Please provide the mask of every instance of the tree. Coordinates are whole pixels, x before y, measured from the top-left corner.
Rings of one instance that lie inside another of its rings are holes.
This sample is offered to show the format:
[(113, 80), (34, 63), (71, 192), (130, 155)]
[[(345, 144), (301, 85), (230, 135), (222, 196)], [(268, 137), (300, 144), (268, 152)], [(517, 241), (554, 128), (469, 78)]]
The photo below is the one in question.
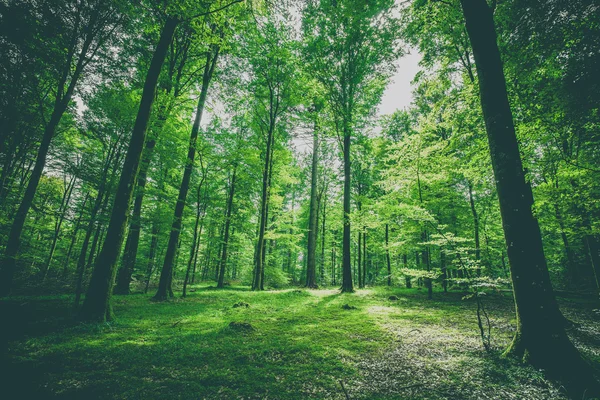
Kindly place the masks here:
[(392, 16), (394, 5), (393, 1), (383, 0), (376, 1), (352, 0), (331, 2), (324, 1), (308, 1), (303, 13), (303, 29), (306, 56), (318, 80), (323, 84), (334, 115), (335, 127), (341, 143), (344, 164), (344, 217), (342, 250), (342, 292), (352, 292), (351, 247), (350, 215), (351, 211), (351, 140), (364, 117), (368, 116), (380, 99), (396, 51), (396, 21)]
[(484, 0), (460, 0), (475, 60), (483, 115), (485, 121), (500, 206), (515, 297), (517, 317), (517, 330), (513, 342), (507, 352), (526, 358), (535, 365), (544, 368), (574, 383), (579, 392), (589, 394), (599, 393), (600, 389), (590, 370), (566, 335), (563, 321), (554, 296), (544, 254), (539, 226), (532, 212), (533, 199), (530, 186), (526, 182), (507, 93), (500, 52), (498, 48), (492, 10)]
[(112, 307), (110, 302), (112, 287), (116, 272), (116, 263), (123, 239), (130, 204), (139, 166), (141, 155), (146, 137), (146, 131), (156, 90), (156, 86), (161, 68), (178, 22), (175, 17), (167, 17), (162, 29), (160, 38), (153, 55), (146, 77), (141, 101), (120, 178), (107, 233), (107, 239), (97, 259), (84, 303), (79, 315), (81, 320), (101, 322), (113, 319)]

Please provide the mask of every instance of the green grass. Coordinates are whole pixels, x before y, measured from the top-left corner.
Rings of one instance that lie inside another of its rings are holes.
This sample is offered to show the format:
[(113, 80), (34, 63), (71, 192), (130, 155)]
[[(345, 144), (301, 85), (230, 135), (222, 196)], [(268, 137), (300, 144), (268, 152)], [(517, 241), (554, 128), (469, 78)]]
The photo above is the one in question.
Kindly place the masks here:
[[(498, 356), (510, 339), (513, 324), (512, 301), (506, 297), (494, 297), (486, 301), (492, 317), (494, 352), (485, 353), (478, 335), (474, 304), (457, 294), (436, 293), (434, 301), (428, 301), (420, 290), (374, 288), (341, 295), (335, 290), (291, 290), (255, 292), (239, 287), (218, 290), (195, 286), (187, 298), (159, 304), (149, 301), (150, 295), (115, 296), (113, 305), (118, 319), (110, 324), (96, 325), (74, 324), (70, 297), (34, 297), (12, 299), (6, 306), (12, 314), (14, 328), (8, 344), (6, 376), (16, 398), (155, 399), (294, 399), (316, 398), (345, 399), (341, 381), (351, 399), (523, 399), (561, 398), (556, 386), (546, 381), (540, 372)], [(574, 314), (594, 340), (586, 340), (585, 352), (593, 358), (598, 352), (597, 332), (588, 324), (594, 316), (588, 306), (577, 305)], [(231, 329), (230, 322), (244, 322), (253, 325), (250, 331)], [(249, 307), (232, 308), (239, 300), (248, 303)], [(355, 306), (355, 310), (343, 310), (344, 303)], [(400, 298), (396, 301), (387, 300), (393, 294)]]

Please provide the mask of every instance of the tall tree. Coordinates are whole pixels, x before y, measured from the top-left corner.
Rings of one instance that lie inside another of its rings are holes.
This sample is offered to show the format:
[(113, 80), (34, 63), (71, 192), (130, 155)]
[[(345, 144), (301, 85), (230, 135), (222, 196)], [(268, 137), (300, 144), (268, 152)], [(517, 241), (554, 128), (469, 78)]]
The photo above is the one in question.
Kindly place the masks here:
[(190, 137), (188, 152), (183, 176), (175, 209), (172, 226), (158, 288), (157, 292), (153, 299), (157, 301), (162, 301), (173, 296), (172, 289), (173, 265), (182, 224), (182, 217), (185, 206), (193, 168), (201, 121), (208, 92), (209, 87), (216, 67), (219, 54), (219, 45), (213, 43), (207, 52), (201, 90), (196, 109), (196, 114)]
[(600, 395), (600, 386), (593, 376), (591, 369), (584, 361), (565, 333), (564, 324), (553, 293), (543, 248), (541, 235), (538, 223), (532, 212), (533, 199), (530, 186), (526, 182), (507, 93), (504, 73), (494, 25), (493, 10), (485, 0), (461, 0), (467, 30), (475, 58), (481, 105), (485, 122), (500, 206), (514, 291), (517, 316), (517, 333), (507, 352), (526, 358), (535, 365), (548, 370), (570, 381), (579, 394)]
[(342, 278), (342, 292), (353, 292), (351, 261), (351, 235), (350, 224), (351, 202), (351, 141), (361, 123), (380, 100), (386, 79), (390, 73), (395, 53), (396, 34), (396, 21), (392, 15), (394, 8), (394, 2), (389, 0), (368, 1), (364, 0), (342, 0), (338, 1), (320, 0), (307, 1), (303, 16), (303, 30), (306, 47), (305, 53), (315, 75), (325, 88), (334, 115), (336, 131), (340, 139), (343, 155), (344, 176), (343, 203)]
[(139, 109), (121, 174), (107, 232), (107, 238), (97, 259), (84, 303), (80, 313), (80, 319), (101, 322), (113, 319), (113, 315), (110, 301), (113, 283), (116, 271), (116, 264), (122, 243), (132, 195), (136, 180), (140, 160), (146, 137), (146, 132), (155, 95), (158, 78), (170, 43), (173, 37), (178, 21), (176, 17), (167, 17), (162, 29), (160, 37), (147, 73)]

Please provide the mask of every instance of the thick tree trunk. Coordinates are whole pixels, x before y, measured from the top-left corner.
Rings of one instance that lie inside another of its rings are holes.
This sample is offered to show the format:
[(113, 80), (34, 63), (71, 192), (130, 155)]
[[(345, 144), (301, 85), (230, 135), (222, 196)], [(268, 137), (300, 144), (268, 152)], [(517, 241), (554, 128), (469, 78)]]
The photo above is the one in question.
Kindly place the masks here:
[(233, 206), (235, 190), (236, 178), (237, 166), (235, 166), (232, 174), (229, 194), (227, 204), (225, 224), (224, 228), (223, 243), (220, 268), (217, 286), (219, 288), (224, 288), (224, 279), (226, 268), (228, 253), (229, 236), (230, 232), (231, 218)]
[(350, 223), (351, 201), (351, 166), (350, 153), (351, 137), (349, 129), (347, 127), (344, 131), (343, 153), (344, 155), (344, 177), (343, 200), (343, 224), (342, 259), (342, 280), (341, 293), (350, 293), (354, 291), (352, 279), (351, 260), (351, 228)]
[(184, 172), (175, 209), (174, 217), (159, 283), (158, 291), (152, 299), (156, 301), (166, 301), (172, 292), (172, 284), (173, 266), (182, 223), (182, 218), (185, 205), (195, 159), (197, 142), (200, 125), (209, 87), (216, 65), (218, 58), (219, 50), (218, 46), (214, 46), (207, 55), (206, 60), (201, 91), (198, 102), (195, 119), (190, 137), (188, 153)]
[(313, 135), (313, 148), (311, 172), (311, 186), (309, 212), (309, 222), (307, 244), (307, 257), (306, 280), (306, 288), (317, 288), (316, 273), (316, 254), (318, 227), (317, 220), (318, 209), (317, 206), (317, 192), (318, 170), (318, 156), (319, 150), (318, 125), (315, 121), (315, 125)]
[(146, 77), (140, 105), (127, 152), (115, 198), (107, 233), (107, 237), (95, 266), (85, 300), (80, 315), (81, 320), (102, 322), (113, 318), (110, 301), (116, 270), (116, 264), (121, 248), (133, 191), (138, 173), (141, 156), (145, 142), (147, 128), (155, 95), (158, 78), (170, 43), (173, 37), (175, 29), (178, 23), (177, 19), (168, 17), (164, 25)]
[(546, 369), (572, 383), (574, 397), (585, 393), (592, 398), (600, 393), (600, 388), (591, 371), (565, 333), (563, 320), (554, 297), (544, 254), (539, 226), (532, 212), (533, 197), (530, 188), (525, 179), (507, 93), (501, 58), (497, 43), (492, 11), (485, 0), (461, 0), (462, 7), (477, 69), (481, 104), (487, 133), (508, 254), (513, 285), (517, 315), (517, 331), (513, 342), (507, 352), (526, 358), (537, 367)]

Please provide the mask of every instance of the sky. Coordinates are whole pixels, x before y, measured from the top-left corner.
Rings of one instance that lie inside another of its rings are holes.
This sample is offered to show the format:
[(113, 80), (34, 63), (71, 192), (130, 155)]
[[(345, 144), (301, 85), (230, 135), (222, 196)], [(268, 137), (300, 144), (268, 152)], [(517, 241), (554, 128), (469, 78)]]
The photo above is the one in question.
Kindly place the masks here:
[(392, 78), (392, 82), (388, 86), (383, 95), (382, 101), (379, 107), (378, 114), (381, 115), (391, 114), (398, 109), (403, 109), (408, 107), (413, 100), (411, 83), (419, 69), (418, 64), (421, 58), (417, 51), (413, 50), (410, 54), (405, 54), (397, 63), (398, 69)]

